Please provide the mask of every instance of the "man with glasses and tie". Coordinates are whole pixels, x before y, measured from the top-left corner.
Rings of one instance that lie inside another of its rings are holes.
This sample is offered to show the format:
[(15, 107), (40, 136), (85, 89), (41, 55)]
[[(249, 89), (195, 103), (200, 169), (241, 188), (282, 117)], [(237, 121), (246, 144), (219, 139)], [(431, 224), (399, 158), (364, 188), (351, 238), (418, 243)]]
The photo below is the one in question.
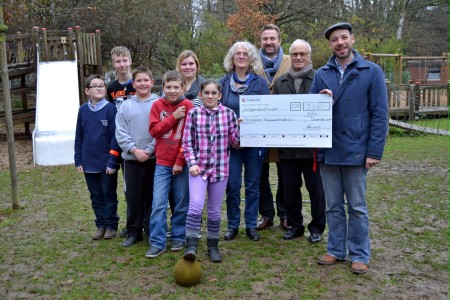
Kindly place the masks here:
[[(311, 215), (312, 219), (308, 225), (309, 239), (310, 243), (316, 243), (321, 241), (321, 236), (326, 227), (325, 206), (325, 199), (321, 179), (320, 171), (314, 160), (314, 149), (308, 148), (278, 148), (279, 160), (279, 169), (281, 169), (282, 181), (282, 186), (288, 222), (290, 229), (283, 235), (283, 239), (288, 240), (298, 237), (303, 236), (305, 229), (303, 224), (302, 205), (302, 195), (300, 189), (302, 185), (302, 174), (309, 196), (311, 204)], [(305, 40), (296, 39), (292, 44), (289, 50), (291, 65), (287, 73), (278, 78), (274, 83), (272, 93), (275, 94), (308, 94), (313, 81), (315, 72), (311, 60), (311, 47)]]

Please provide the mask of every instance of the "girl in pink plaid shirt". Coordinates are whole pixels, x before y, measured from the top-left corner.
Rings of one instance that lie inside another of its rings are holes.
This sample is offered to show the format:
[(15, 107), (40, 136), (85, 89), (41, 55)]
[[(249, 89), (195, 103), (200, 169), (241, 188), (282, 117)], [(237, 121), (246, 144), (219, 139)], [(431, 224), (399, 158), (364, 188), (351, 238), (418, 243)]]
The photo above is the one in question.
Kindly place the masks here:
[(184, 131), (182, 146), (186, 161), (189, 167), (189, 181), (190, 199), (186, 222), (186, 249), (184, 255), (184, 259), (192, 261), (196, 260), (197, 255), (198, 237), (205, 200), (206, 191), (208, 192), (207, 207), (207, 244), (209, 257), (212, 262), (220, 262), (222, 258), (218, 248), (218, 243), (220, 235), (221, 208), (228, 177), (229, 146), (239, 144), (239, 122), (233, 110), (219, 103), (221, 96), (221, 88), (218, 82), (213, 80), (207, 80), (201, 84), (200, 94), (203, 104), (189, 111)]

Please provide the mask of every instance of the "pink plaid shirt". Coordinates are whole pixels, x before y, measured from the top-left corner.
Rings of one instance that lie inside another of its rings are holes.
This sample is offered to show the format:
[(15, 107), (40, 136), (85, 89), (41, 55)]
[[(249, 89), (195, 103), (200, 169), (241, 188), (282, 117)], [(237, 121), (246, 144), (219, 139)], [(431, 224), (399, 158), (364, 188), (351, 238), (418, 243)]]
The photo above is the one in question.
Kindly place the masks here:
[(184, 131), (182, 145), (186, 161), (189, 167), (193, 165), (198, 165), (200, 169), (200, 174), (205, 181), (209, 177), (210, 182), (222, 181), (228, 177), (229, 149), (230, 145), (239, 145), (239, 130), (235, 113), (229, 108), (219, 104), (217, 108), (213, 110), (209, 110), (203, 106), (193, 108), (188, 114)]

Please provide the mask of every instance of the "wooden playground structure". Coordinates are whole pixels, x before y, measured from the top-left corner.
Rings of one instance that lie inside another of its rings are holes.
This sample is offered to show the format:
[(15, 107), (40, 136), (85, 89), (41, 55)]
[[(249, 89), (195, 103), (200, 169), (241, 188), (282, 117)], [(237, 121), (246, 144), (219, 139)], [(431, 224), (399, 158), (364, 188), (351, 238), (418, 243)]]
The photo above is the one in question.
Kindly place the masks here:
[(365, 57), (381, 66), (385, 74), (388, 93), (390, 124), (404, 129), (415, 130), (431, 133), (448, 134), (446, 130), (434, 130), (430, 128), (422, 128), (409, 124), (403, 121), (410, 120), (417, 120), (423, 118), (449, 118), (449, 110), (450, 106), (449, 97), (449, 53), (444, 53), (440, 56), (404, 56), (401, 54), (377, 54), (365, 53)]
[[(9, 74), (11, 98), (13, 103), (13, 121), (18, 124), (22, 123), (25, 124), (25, 133), (30, 134), (29, 124), (35, 122), (36, 86), (37, 56), (42, 61), (55, 61), (76, 60), (78, 68), (78, 86), (80, 98), (80, 104), (85, 103), (84, 92), (84, 80), (88, 75), (93, 73), (102, 74), (101, 38), (99, 29), (92, 33), (83, 32), (79, 26), (64, 31), (48, 30), (44, 28), (34, 27), (30, 33), (18, 33), (14, 35), (7, 36), (6, 40), (8, 73)], [(4, 101), (2, 93), (0, 91), (0, 122), (4, 122)]]

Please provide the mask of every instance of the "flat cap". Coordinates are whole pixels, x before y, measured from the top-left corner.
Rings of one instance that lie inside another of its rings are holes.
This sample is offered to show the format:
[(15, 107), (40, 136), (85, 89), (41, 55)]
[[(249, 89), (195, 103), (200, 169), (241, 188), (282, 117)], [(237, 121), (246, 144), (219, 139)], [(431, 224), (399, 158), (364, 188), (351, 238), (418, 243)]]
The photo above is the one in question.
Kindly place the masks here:
[(329, 37), (331, 33), (335, 30), (340, 29), (345, 29), (349, 30), (350, 33), (352, 33), (352, 26), (350, 23), (346, 22), (341, 22), (334, 24), (330, 26), (330, 27), (326, 29), (324, 33), (327, 40), (328, 39), (329, 41)]

